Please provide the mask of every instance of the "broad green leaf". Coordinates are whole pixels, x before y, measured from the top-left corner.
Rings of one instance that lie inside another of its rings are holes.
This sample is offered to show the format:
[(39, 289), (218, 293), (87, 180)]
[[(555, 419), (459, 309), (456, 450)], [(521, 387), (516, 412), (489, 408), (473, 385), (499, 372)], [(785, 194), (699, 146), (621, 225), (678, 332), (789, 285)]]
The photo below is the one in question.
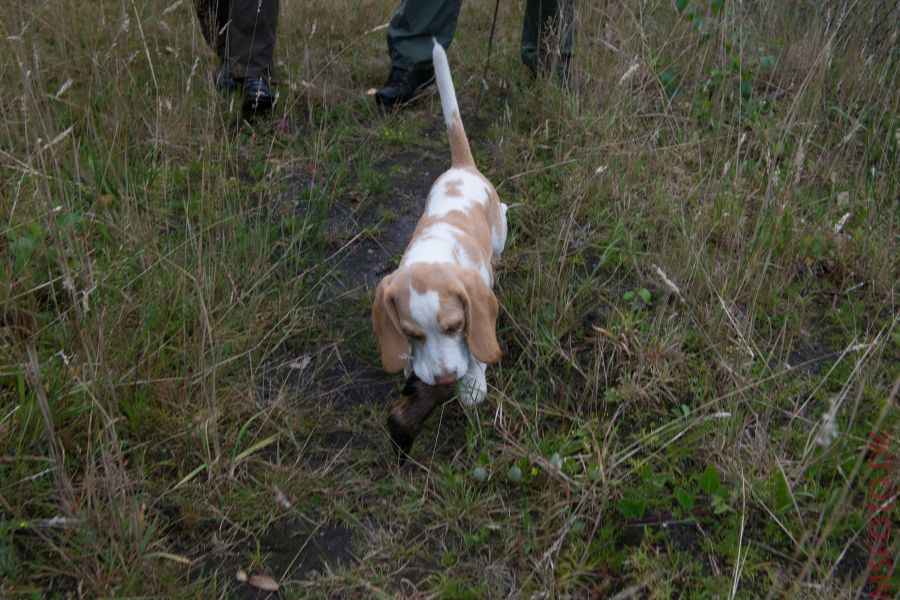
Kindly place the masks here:
[(713, 496), (711, 504), (714, 509), (714, 514), (721, 514), (732, 510), (731, 506), (721, 497), (717, 496)]
[(714, 465), (708, 465), (700, 477), (700, 483), (702, 491), (707, 494), (710, 495), (714, 494), (719, 488), (720, 484), (720, 476)]
[(685, 488), (677, 488), (675, 492), (675, 496), (678, 503), (681, 508), (686, 511), (692, 510), (694, 506), (694, 494)]
[(10, 252), (16, 257), (16, 262), (20, 265), (29, 261), (32, 257), (38, 245), (38, 244), (35, 238), (31, 236), (24, 236), (13, 239), (9, 244)]
[(789, 507), (792, 502), (787, 483), (780, 469), (773, 474), (771, 482), (771, 491), (775, 504), (776, 510), (781, 511)]
[(584, 530), (586, 526), (584, 522), (580, 520), (576, 520), (572, 525), (569, 530), (569, 534), (576, 535)]
[(618, 507), (621, 513), (627, 518), (639, 518), (643, 516), (646, 508), (646, 502), (641, 499), (623, 499), (618, 502)]

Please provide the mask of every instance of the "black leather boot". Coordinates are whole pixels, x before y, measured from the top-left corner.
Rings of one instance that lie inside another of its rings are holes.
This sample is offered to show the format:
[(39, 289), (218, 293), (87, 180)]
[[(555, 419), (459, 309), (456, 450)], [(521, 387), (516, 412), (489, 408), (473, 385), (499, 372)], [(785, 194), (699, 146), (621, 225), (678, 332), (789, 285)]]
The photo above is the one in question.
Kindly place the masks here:
[(377, 91), (375, 97), (378, 104), (385, 107), (392, 107), (404, 104), (414, 99), (417, 93), (435, 81), (433, 68), (417, 70), (405, 69), (398, 67), (392, 67), (387, 82), (384, 87)]
[(243, 98), (243, 108), (245, 112), (260, 113), (267, 112), (272, 108), (274, 101), (274, 96), (267, 81), (263, 78), (259, 77), (248, 77), (244, 79)]

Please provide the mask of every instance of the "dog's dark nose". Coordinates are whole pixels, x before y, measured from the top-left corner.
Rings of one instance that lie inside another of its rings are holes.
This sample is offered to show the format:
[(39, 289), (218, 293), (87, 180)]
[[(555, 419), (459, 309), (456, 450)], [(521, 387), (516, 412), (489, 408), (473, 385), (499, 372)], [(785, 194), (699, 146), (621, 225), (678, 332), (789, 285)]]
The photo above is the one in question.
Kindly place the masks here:
[(455, 384), (458, 378), (452, 375), (448, 376), (435, 376), (435, 384), (442, 386), (449, 386)]

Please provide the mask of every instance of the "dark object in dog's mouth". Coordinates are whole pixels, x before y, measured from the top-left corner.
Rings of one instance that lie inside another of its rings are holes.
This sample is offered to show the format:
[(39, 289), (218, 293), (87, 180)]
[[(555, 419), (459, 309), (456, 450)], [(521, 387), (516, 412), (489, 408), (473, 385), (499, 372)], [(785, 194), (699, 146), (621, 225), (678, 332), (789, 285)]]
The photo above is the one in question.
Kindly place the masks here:
[(400, 396), (391, 403), (388, 411), (387, 424), (389, 433), (402, 461), (407, 457), (414, 441), (420, 432), (425, 421), (435, 408), (455, 397), (455, 386), (429, 386), (422, 381), (412, 372), (407, 379)]

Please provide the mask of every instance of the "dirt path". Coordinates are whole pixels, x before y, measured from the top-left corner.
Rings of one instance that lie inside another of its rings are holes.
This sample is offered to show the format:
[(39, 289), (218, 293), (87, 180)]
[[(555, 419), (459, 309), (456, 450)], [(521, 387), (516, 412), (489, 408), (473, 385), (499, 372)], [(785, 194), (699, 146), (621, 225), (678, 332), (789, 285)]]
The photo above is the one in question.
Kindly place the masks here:
[[(378, 422), (354, 427), (352, 415), (363, 409), (382, 418), (396, 383), (396, 377), (388, 375), (372, 359), (372, 347), (365, 353), (360, 348), (373, 345), (369, 310), (346, 311), (347, 299), (360, 307), (383, 276), (394, 269), (424, 208), (426, 196), (435, 178), (448, 167), (446, 156), (427, 150), (421, 153), (404, 152), (375, 166), (384, 175), (383, 192), (368, 195), (361, 201), (346, 195), (333, 198), (322, 223), (326, 261), (319, 267), (331, 276), (325, 290), (326, 312), (356, 338), (358, 343), (339, 344), (298, 366), (296, 357), (282, 356), (262, 373), (257, 384), (258, 401), (269, 402), (278, 394), (292, 402), (315, 402), (336, 417), (316, 427), (315, 434), (323, 451), (349, 457), (333, 465), (337, 472), (352, 468), (350, 456), (367, 452), (387, 452), (389, 443)], [(209, 559), (205, 570), (233, 581), (234, 573), (248, 563), (247, 556), (258, 552), (267, 556), (266, 568), (276, 580), (303, 580), (357, 560), (351, 528), (343, 522), (316, 522), (289, 509), (259, 537), (259, 547), (248, 543)], [(238, 593), (245, 598), (267, 597), (268, 593), (246, 584), (239, 586)], [(299, 206), (300, 212), (314, 210), (311, 204)], [(297, 190), (288, 190), (288, 194), (296, 198)]]

